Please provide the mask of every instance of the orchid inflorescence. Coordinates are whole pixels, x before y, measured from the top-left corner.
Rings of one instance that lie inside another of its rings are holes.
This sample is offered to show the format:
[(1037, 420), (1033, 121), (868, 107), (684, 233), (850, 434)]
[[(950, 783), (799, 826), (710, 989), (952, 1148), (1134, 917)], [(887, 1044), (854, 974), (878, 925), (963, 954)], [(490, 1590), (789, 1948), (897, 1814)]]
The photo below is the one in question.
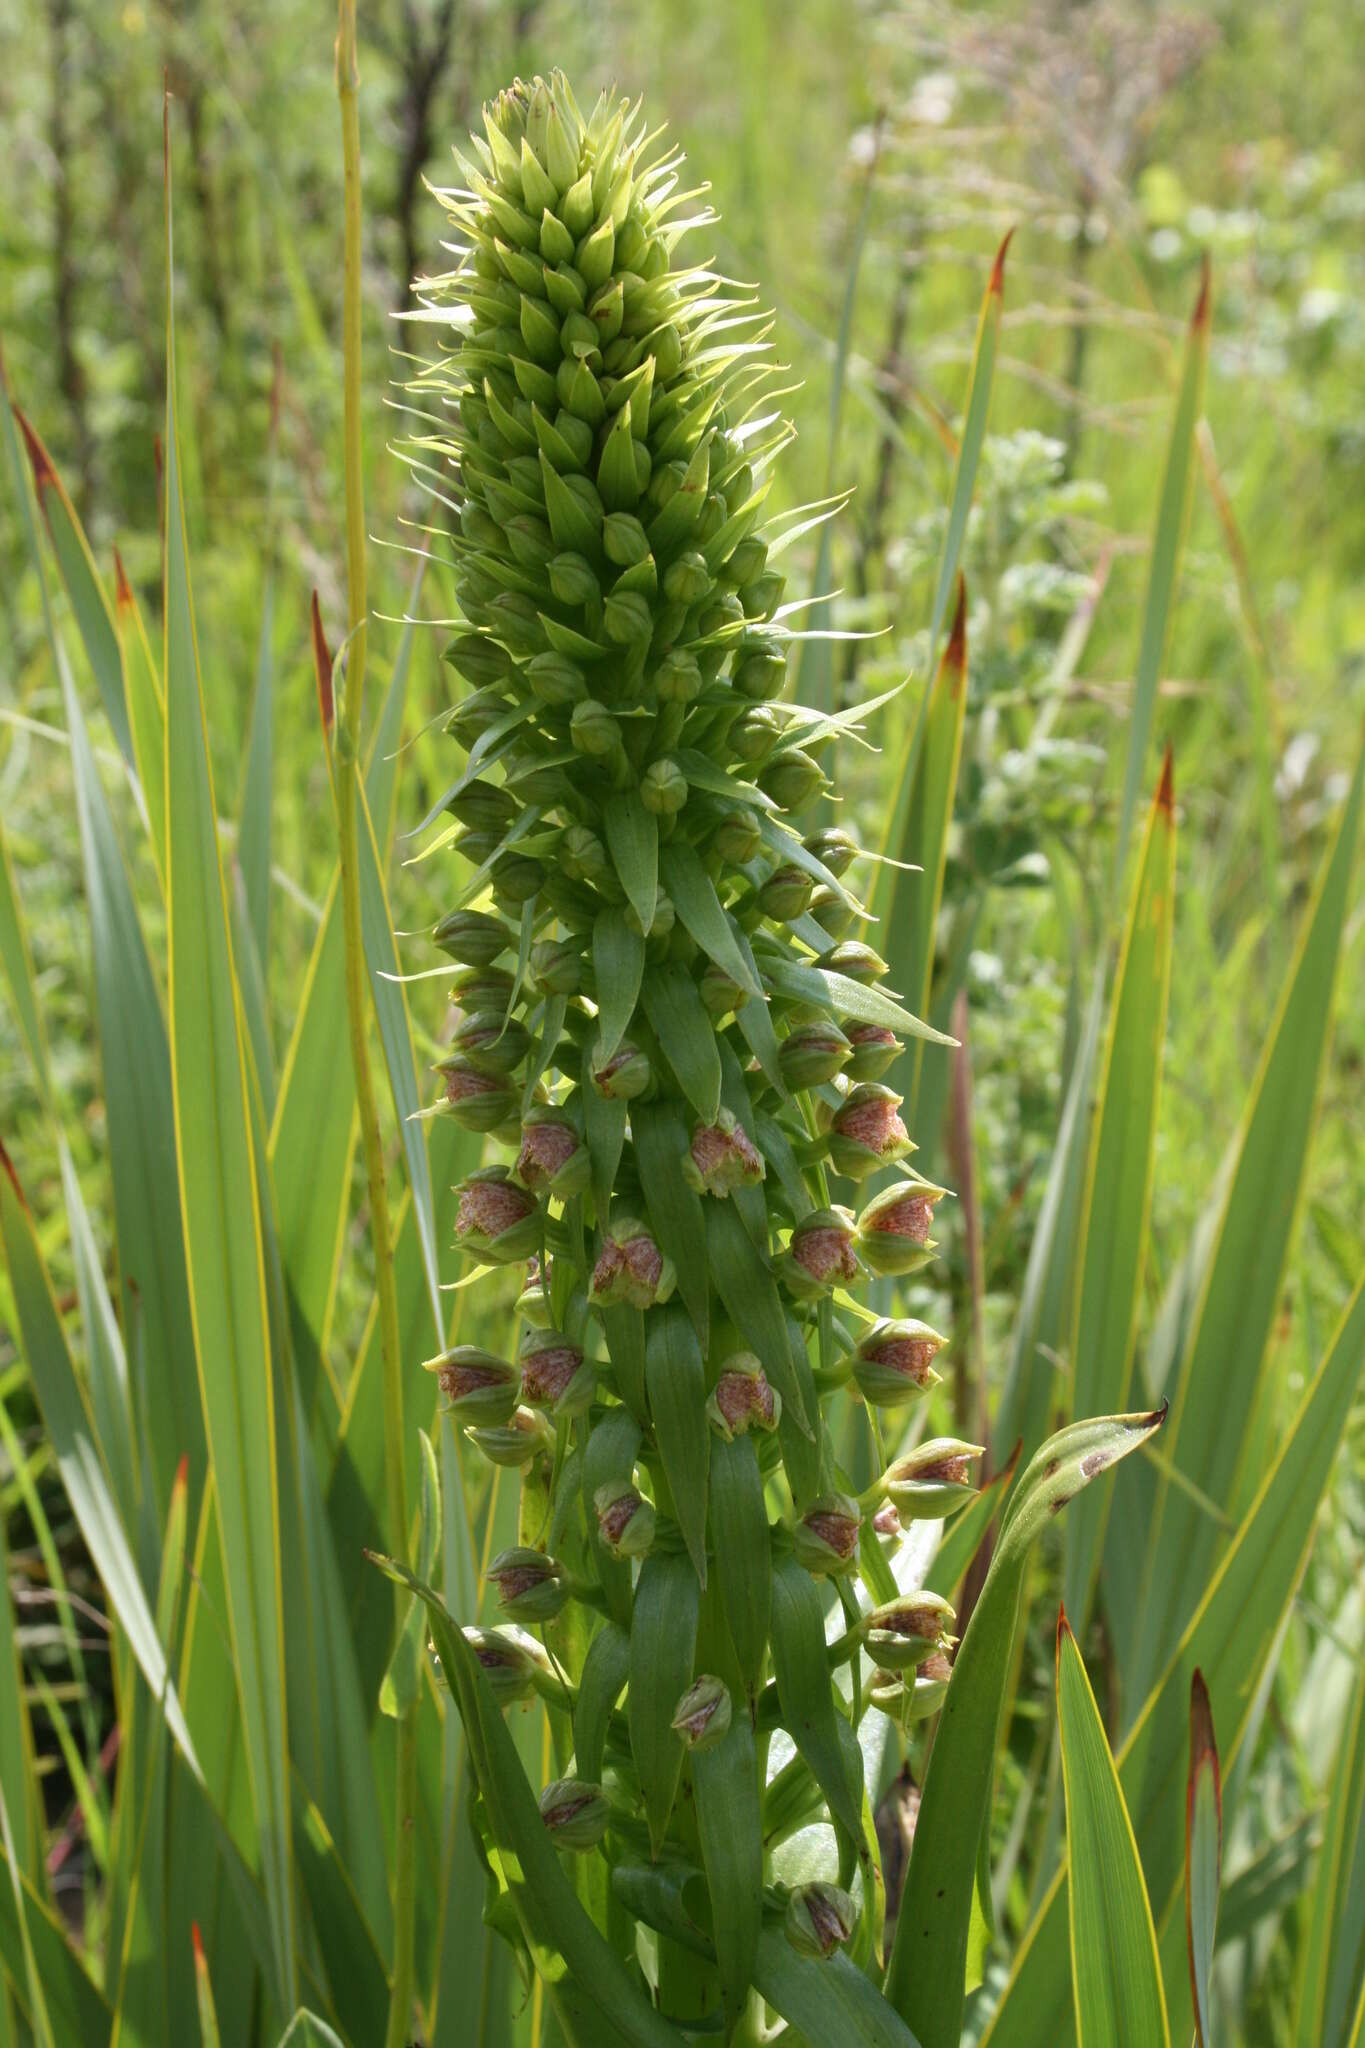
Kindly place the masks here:
[[(811, 1634), (833, 1714), (818, 1577), (836, 1581), (856, 1696), (908, 1724), (942, 1701), (953, 1613), (940, 1599), (898, 1588), (885, 1538), (899, 1518), (947, 1515), (969, 1497), (976, 1446), (939, 1439), (898, 1458), (859, 1495), (841, 1470), (823, 1410), (847, 1388), (887, 1415), (932, 1390), (940, 1338), (922, 1322), (871, 1319), (848, 1292), (864, 1276), (905, 1276), (931, 1259), (938, 1188), (905, 1163), (913, 1148), (886, 1076), (917, 1021), (880, 987), (886, 964), (859, 933), (868, 917), (848, 878), (860, 854), (848, 833), (818, 821), (829, 786), (821, 758), (852, 721), (781, 701), (794, 631), (777, 558), (832, 505), (761, 523), (775, 458), (790, 436), (763, 316), (747, 290), (678, 255), (685, 238), (716, 218), (638, 109), (605, 92), (586, 121), (558, 75), (509, 89), (487, 108), (462, 189), (441, 195), (458, 234), (456, 270), (422, 287), (423, 313), (448, 344), (415, 387), (436, 424), (411, 457), (456, 513), (457, 589), (465, 625), (447, 655), (466, 687), (447, 728), (468, 757), (442, 802), (466, 876), (434, 938), (456, 963), (457, 1027), (440, 1071), (448, 1114), (508, 1149), (460, 1187), (456, 1242), (476, 1263), (525, 1268), (516, 1358), (458, 1346), (431, 1362), (454, 1416), (487, 1458), (523, 1470), (522, 1541), (489, 1568), (511, 1628), (468, 1632), (497, 1695), (547, 1698), (563, 1775), (541, 1795), (541, 1816), (561, 1847), (620, 1855), (641, 1831), (652, 1855), (691, 1853), (719, 1888), (705, 1760), (743, 1743), (758, 1811), (771, 1732), (788, 1724), (840, 1835), (840, 1884), (861, 1885), (863, 1796), (854, 1743), (816, 1756), (803, 1747), (802, 1660)], [(808, 1955), (873, 1932), (871, 1883), (858, 1909), (831, 1883), (780, 1897), (790, 1938)], [(586, 1755), (580, 1702), (605, 1694), (608, 1713)], [(744, 1973), (718, 1945), (730, 2019)], [(877, 1669), (866, 1699), (855, 1675), (865, 1648)]]

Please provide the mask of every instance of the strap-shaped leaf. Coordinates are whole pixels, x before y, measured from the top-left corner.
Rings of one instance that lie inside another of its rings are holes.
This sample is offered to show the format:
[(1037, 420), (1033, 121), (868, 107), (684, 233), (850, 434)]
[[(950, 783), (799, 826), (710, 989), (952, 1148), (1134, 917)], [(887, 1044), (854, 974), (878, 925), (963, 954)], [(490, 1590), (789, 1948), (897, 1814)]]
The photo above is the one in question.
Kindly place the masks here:
[(824, 1793), (834, 1819), (851, 1842), (861, 1839), (861, 1785), (850, 1782), (847, 1754), (839, 1736), (827, 1657), (823, 1610), (816, 1583), (795, 1559), (789, 1555), (776, 1563), (773, 1574), (771, 1644), (782, 1722)]
[[(927, 2048), (958, 2048), (962, 2019), (969, 1929), (979, 1844), (988, 1819), (1000, 1709), (1012, 1658), (1024, 1572), (1033, 1541), (1054, 1516), (1092, 1479), (1144, 1443), (1164, 1420), (1164, 1409), (1153, 1414), (1118, 1416), (1070, 1425), (1043, 1445), (1021, 1478), (1006, 1515), (989, 1573), (956, 1657), (924, 1785), (911, 1860), (886, 1979), (887, 1995)], [(936, 1968), (925, 1972), (919, 1960), (928, 1949), (936, 1955)]]
[(612, 795), (604, 807), (603, 820), (607, 846), (619, 880), (645, 934), (649, 933), (654, 918), (659, 878), (658, 818), (645, 808), (638, 787)]
[(1068, 1888), (1074, 1997), (1079, 2048), (1155, 2048), (1170, 2042), (1155, 1931), (1137, 1848), (1105, 1733), (1080, 1653), (1062, 1611), (1057, 1631), (1057, 1694), (1071, 1874)]
[(1190, 1756), (1186, 1806), (1186, 1935), (1196, 2032), (1196, 2048), (1211, 2048), (1210, 1985), (1216, 1934), (1222, 1859), (1222, 1794), (1220, 1766), (1208, 1692), (1201, 1672), (1196, 1669), (1191, 1682), (1190, 1709)]
[(728, 1442), (713, 1433), (710, 1450), (710, 1515), (713, 1569), (740, 1674), (751, 1702), (756, 1698), (763, 1682), (771, 1622), (773, 1571), (770, 1533), (762, 1479), (754, 1444), (746, 1434)]
[(920, 2048), (913, 2034), (859, 1966), (842, 1952), (820, 1962), (798, 1955), (779, 1928), (768, 1926), (760, 1936), (756, 1983), (763, 1997), (797, 2030), (802, 2041), (846, 2048)]
[(699, 1581), (703, 1589), (707, 1581), (706, 1531), (709, 1470), (709, 1431), (705, 1413), (706, 1375), (701, 1349), (691, 1320), (683, 1306), (671, 1303), (649, 1315), (646, 1328), (646, 1386), (657, 1444), (678, 1522)]
[(600, 1782), (604, 1751), (611, 1715), (628, 1679), (630, 1650), (628, 1631), (610, 1621), (593, 1637), (580, 1677), (573, 1719), (576, 1776), (583, 1781)]
[(745, 2008), (754, 1974), (762, 1922), (763, 1842), (757, 1755), (753, 1727), (748, 1715), (738, 1712), (720, 1744), (694, 1754), (691, 1762), (694, 1797), (702, 1858), (711, 1898), (714, 1938), (727, 2026), (734, 2028)]
[(755, 1352), (783, 1402), (783, 1421), (791, 1408), (791, 1425), (813, 1443), (814, 1435), (793, 1363), (787, 1322), (775, 1281), (748, 1235), (732, 1200), (705, 1203), (708, 1250), (713, 1283), (727, 1313), (749, 1348)]
[(623, 909), (611, 905), (598, 913), (594, 924), (592, 942), (593, 968), (598, 1007), (599, 1059), (608, 1060), (621, 1043), (638, 1001), (645, 962), (645, 940), (628, 925)]
[(763, 1001), (763, 989), (743, 951), (716, 894), (715, 888), (694, 848), (682, 840), (667, 843), (660, 851), (660, 875), (681, 923), (703, 952), (755, 998)]
[(688, 1309), (704, 1351), (709, 1341), (710, 1286), (707, 1265), (706, 1226), (702, 1198), (683, 1178), (679, 1166), (688, 1149), (688, 1132), (679, 1102), (667, 1097), (632, 1105), (630, 1117), (636, 1160), (650, 1223), (659, 1246), (675, 1264), (679, 1293)]
[(631, 1745), (655, 1854), (662, 1843), (677, 1792), (684, 1751), (672, 1723), (679, 1699), (692, 1681), (700, 1595), (696, 1571), (687, 1555), (656, 1549), (645, 1558), (636, 1588), (631, 1624), (628, 1711)]
[(703, 1005), (692, 975), (681, 963), (671, 962), (645, 972), (642, 994), (646, 1015), (678, 1082), (700, 1121), (713, 1123), (720, 1107), (721, 1065), (714, 1027)]

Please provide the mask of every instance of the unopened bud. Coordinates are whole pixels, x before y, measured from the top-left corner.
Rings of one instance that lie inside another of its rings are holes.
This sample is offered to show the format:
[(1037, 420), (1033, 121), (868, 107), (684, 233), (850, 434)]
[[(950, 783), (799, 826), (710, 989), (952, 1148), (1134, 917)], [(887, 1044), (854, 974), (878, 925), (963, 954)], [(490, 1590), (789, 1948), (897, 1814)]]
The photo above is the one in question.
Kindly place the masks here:
[(533, 857), (515, 852), (508, 852), (495, 861), (490, 878), (493, 894), (501, 906), (517, 910), (538, 893), (543, 885), (546, 871), (542, 863)]
[(655, 686), (661, 702), (689, 705), (702, 693), (703, 681), (700, 668), (695, 658), (683, 651), (675, 649), (661, 663), (655, 678)]
[(458, 637), (446, 647), (443, 658), (468, 682), (477, 689), (500, 683), (513, 674), (515, 665), (507, 652), (498, 641), (481, 635), (469, 634)]
[(579, 993), (583, 984), (584, 959), (581, 945), (572, 939), (539, 941), (532, 946), (529, 961), (530, 972), (538, 990), (544, 994), (572, 996)]
[(785, 1915), (784, 1929), (787, 1939), (801, 1956), (818, 1961), (827, 1960), (851, 1939), (857, 1924), (857, 1910), (853, 1899), (847, 1892), (831, 1883), (820, 1881), (797, 1886), (790, 1894)]
[(700, 991), (703, 1004), (710, 1016), (717, 1020), (738, 1010), (749, 1000), (749, 992), (724, 969), (715, 962), (710, 962), (701, 976)]
[(670, 601), (689, 606), (699, 603), (711, 589), (712, 578), (704, 557), (696, 551), (690, 550), (678, 555), (669, 565), (663, 577), (664, 593)]
[[(591, 565), (583, 556), (571, 551), (558, 553), (549, 563), (547, 571), (552, 592), (559, 602), (571, 607), (594, 604), (600, 601), (601, 593), (599, 581)], [(591, 374), (583, 365), (583, 374), (590, 378)]]
[(872, 1660), (885, 1670), (902, 1671), (917, 1665), (952, 1642), (949, 1632), (956, 1613), (946, 1600), (927, 1590), (905, 1594), (874, 1609), (865, 1620), (864, 1646)]
[(627, 568), (633, 567), (647, 560), (651, 552), (648, 536), (638, 518), (627, 512), (613, 512), (604, 520), (602, 532), (603, 549), (609, 561), (618, 567)]
[(652, 1076), (648, 1056), (628, 1041), (619, 1046), (605, 1062), (594, 1060), (591, 1070), (592, 1083), (606, 1100), (632, 1100), (642, 1096), (651, 1085)]
[(943, 1438), (929, 1440), (893, 1462), (882, 1477), (881, 1488), (894, 1506), (902, 1523), (914, 1520), (941, 1520), (955, 1513), (971, 1499), (975, 1490), (970, 1477), (970, 1465), (983, 1455), (983, 1447), (955, 1439)]
[(889, 1027), (865, 1023), (849, 1024), (848, 1034), (852, 1049), (847, 1068), (848, 1078), (856, 1083), (871, 1082), (881, 1078), (903, 1050), (903, 1043)]
[(906, 1275), (925, 1264), (936, 1247), (929, 1234), (935, 1205), (946, 1191), (926, 1181), (905, 1179), (880, 1192), (862, 1211), (858, 1221), (857, 1250), (870, 1270), (881, 1276)]
[(535, 1328), (549, 1328), (552, 1323), (550, 1292), (553, 1274), (553, 1261), (547, 1258), (543, 1267), (539, 1254), (528, 1261), (523, 1289), (516, 1303), (517, 1314)]
[(833, 1080), (849, 1059), (849, 1039), (838, 1025), (829, 1020), (818, 1020), (795, 1028), (779, 1045), (779, 1062), (784, 1082), (793, 1091), (811, 1089)]
[(467, 1425), (483, 1426), (507, 1424), (516, 1408), (520, 1375), (511, 1364), (475, 1346), (455, 1346), (425, 1362), (425, 1369), (437, 1375), (439, 1387), (457, 1421)]
[(827, 827), (808, 835), (804, 842), (806, 848), (836, 879), (846, 872), (859, 852), (858, 844), (847, 831), (836, 827)]
[(751, 652), (740, 659), (734, 671), (734, 685), (739, 694), (759, 702), (768, 701), (780, 694), (786, 676), (786, 657), (774, 648)]
[(762, 1156), (732, 1113), (722, 1107), (715, 1122), (698, 1126), (693, 1135), (690, 1148), (682, 1163), (683, 1179), (697, 1192), (724, 1199), (737, 1187), (754, 1185), (763, 1180), (766, 1170)]
[(514, 979), (506, 969), (493, 966), (462, 968), (453, 978), (451, 989), (451, 1001), (469, 1016), (488, 1009), (506, 1014), (514, 991)]
[(647, 811), (662, 817), (674, 817), (686, 804), (689, 786), (685, 775), (673, 760), (665, 758), (651, 764), (641, 781), (641, 799)]
[(524, 1406), (517, 1408), (506, 1424), (472, 1428), (465, 1431), (468, 1439), (490, 1463), (505, 1468), (525, 1467), (540, 1453), (553, 1451), (554, 1433), (544, 1417), (532, 1409)]
[(898, 1112), (902, 1098), (879, 1084), (861, 1084), (853, 1089), (832, 1118), (829, 1135), (830, 1160), (837, 1173), (859, 1181), (877, 1169), (895, 1163), (912, 1149), (906, 1127)]
[(888, 964), (873, 948), (861, 941), (841, 940), (817, 958), (816, 966), (827, 971), (835, 972), (862, 983), (870, 984), (884, 977), (889, 971)]
[(518, 1019), (508, 1019), (503, 1012), (486, 1010), (461, 1019), (454, 1036), (454, 1050), (480, 1071), (495, 1076), (510, 1075), (524, 1061), (530, 1045), (529, 1035)]
[(586, 698), (575, 707), (570, 724), (570, 737), (574, 749), (590, 757), (605, 757), (621, 745), (620, 725), (606, 707), (596, 699)]
[(912, 1319), (879, 1320), (858, 1344), (852, 1356), (852, 1374), (864, 1399), (874, 1407), (897, 1408), (914, 1400), (940, 1383), (941, 1377), (931, 1362), (946, 1341), (926, 1324)]
[(763, 761), (771, 754), (782, 734), (783, 724), (771, 706), (761, 704), (746, 709), (730, 728), (729, 739), (731, 747), (743, 762), (754, 764)]
[(703, 1674), (695, 1679), (678, 1701), (670, 1724), (688, 1750), (696, 1752), (713, 1748), (723, 1740), (731, 1725), (732, 1703), (728, 1688), (718, 1676)]
[(750, 1352), (740, 1352), (731, 1356), (725, 1363), (705, 1407), (711, 1424), (727, 1442), (754, 1429), (767, 1433), (776, 1429), (781, 1415), (781, 1398), (770, 1384), (756, 1355)]
[(517, 1091), (502, 1078), (482, 1071), (461, 1055), (452, 1055), (438, 1064), (436, 1071), (443, 1077), (445, 1100), (454, 1119), (464, 1129), (479, 1133), (493, 1131), (505, 1123), (517, 1104)]
[(818, 1576), (842, 1576), (856, 1567), (861, 1521), (858, 1502), (850, 1496), (839, 1493), (829, 1493), (819, 1497), (794, 1524), (793, 1543), (798, 1562), (809, 1572)]
[(718, 857), (735, 865), (745, 865), (755, 857), (762, 843), (762, 837), (758, 821), (753, 812), (746, 810), (734, 810), (725, 814), (714, 828), (709, 843), (709, 850)]
[(653, 633), (653, 611), (649, 600), (642, 592), (613, 590), (605, 600), (603, 622), (608, 636), (619, 645), (628, 647), (648, 643)]
[(541, 1104), (530, 1108), (522, 1124), (521, 1143), (515, 1167), (515, 1179), (533, 1192), (565, 1200), (583, 1192), (591, 1176), (591, 1159), (578, 1131), (563, 1109)]
[(549, 708), (580, 706), (587, 700), (587, 684), (581, 668), (568, 657), (555, 651), (549, 651), (537, 655), (527, 663), (525, 673), (537, 700)]
[(448, 807), (457, 820), (470, 830), (487, 831), (503, 834), (519, 815), (519, 808), (509, 790), (480, 778), (469, 784), (452, 799)]
[(594, 1495), (594, 1508), (602, 1542), (611, 1554), (619, 1559), (642, 1557), (650, 1550), (654, 1539), (656, 1519), (654, 1508), (630, 1482), (608, 1481), (597, 1488)]
[(501, 1607), (510, 1619), (520, 1622), (544, 1622), (558, 1614), (569, 1597), (569, 1589), (560, 1566), (541, 1551), (515, 1546), (498, 1554), (489, 1565), (486, 1576), (496, 1589)]
[(798, 1299), (814, 1300), (830, 1292), (840, 1284), (852, 1281), (857, 1276), (858, 1264), (852, 1216), (843, 1208), (816, 1210), (797, 1225), (778, 1264), (789, 1291)]
[(795, 813), (804, 809), (828, 788), (828, 780), (820, 766), (811, 756), (798, 747), (784, 751), (766, 765), (759, 777), (760, 786), (780, 809)]
[(540, 1235), (541, 1221), (536, 1197), (513, 1181), (506, 1167), (489, 1167), (469, 1177), (461, 1186), (455, 1225), (457, 1246), (466, 1252), (490, 1263), (506, 1263), (524, 1260), (534, 1248)]
[(495, 1628), (465, 1627), (463, 1633), (500, 1706), (529, 1698), (533, 1694), (537, 1676), (548, 1677), (553, 1670), (547, 1654), (539, 1643), (520, 1629), (509, 1627)]
[(584, 1852), (592, 1849), (600, 1842), (606, 1830), (610, 1808), (599, 1784), (573, 1779), (561, 1779), (549, 1783), (540, 1794), (539, 1807), (542, 1820), (558, 1848), (572, 1852)]
[(775, 869), (760, 886), (757, 895), (758, 905), (764, 916), (780, 923), (790, 923), (804, 915), (813, 894), (813, 884), (810, 877), (803, 869), (791, 864), (785, 864)]
[(472, 910), (461, 910), (448, 914), (436, 927), (433, 935), (436, 945), (456, 960), (470, 966), (487, 966), (512, 944), (512, 933), (502, 921), (488, 914)]

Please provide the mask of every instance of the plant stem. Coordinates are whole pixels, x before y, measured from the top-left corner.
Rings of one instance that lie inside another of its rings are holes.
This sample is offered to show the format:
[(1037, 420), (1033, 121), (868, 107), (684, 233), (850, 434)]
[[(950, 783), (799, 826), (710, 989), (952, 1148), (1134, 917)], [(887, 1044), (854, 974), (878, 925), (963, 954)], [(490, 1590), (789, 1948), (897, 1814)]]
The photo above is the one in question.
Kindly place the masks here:
[[(404, 1464), (403, 1397), (399, 1327), (385, 1161), (368, 1042), (368, 988), (360, 905), (358, 782), (367, 632), (367, 605), (361, 401), (362, 345), (362, 214), (355, 0), (339, 0), (336, 75), (342, 127), (345, 205), (343, 326), (344, 400), (344, 459), (349, 633), (344, 700), (335, 735), (335, 774), (349, 1034), (367, 1184), (379, 1315), (385, 1437), (385, 1478), (390, 1540), (395, 1555), (407, 1559), (409, 1543)], [(397, 1734), (393, 1895), (394, 1943), (386, 2048), (404, 2048), (411, 2023), (415, 1902), (416, 1701), (400, 1716)], [(407, 1603), (400, 1595), (399, 1625)]]

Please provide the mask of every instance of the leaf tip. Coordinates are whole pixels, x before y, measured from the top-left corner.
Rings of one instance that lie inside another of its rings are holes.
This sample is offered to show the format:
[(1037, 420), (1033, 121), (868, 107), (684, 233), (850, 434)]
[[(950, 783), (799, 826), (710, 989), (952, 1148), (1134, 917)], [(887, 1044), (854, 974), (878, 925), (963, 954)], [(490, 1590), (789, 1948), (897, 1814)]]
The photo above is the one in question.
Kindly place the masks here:
[(330, 742), (335, 716), (332, 657), (327, 644), (322, 623), (318, 594), (315, 587), (311, 599), (311, 635), (320, 712), (325, 739)]
[(995, 257), (988, 286), (988, 295), (1002, 296), (1006, 256), (1016, 228), (1012, 224), (1004, 235)]
[(959, 571), (957, 578), (957, 597), (950, 637), (945, 652), (944, 661), (953, 678), (953, 693), (956, 694), (965, 671), (967, 639), (966, 629), (967, 613), (967, 594), (965, 576)]
[(12, 410), (25, 444), (39, 501), (45, 507), (45, 492), (57, 483), (56, 473), (42, 440), (16, 401), (11, 401)]
[(191, 1937), (196, 1971), (202, 1974), (206, 1972), (207, 1968), (205, 1953), (199, 1926), (197, 1921), (191, 1921)]
[(1191, 320), (1192, 331), (1201, 337), (1207, 334), (1211, 320), (1211, 262), (1207, 249), (1201, 256), (1201, 276), (1199, 293)]
[(1214, 1774), (1215, 1786), (1219, 1790), (1219, 1760), (1210, 1698), (1202, 1670), (1196, 1667), (1192, 1675), (1190, 1705), (1190, 1772), (1192, 1780), (1200, 1770), (1211, 1767)]
[(1161, 776), (1155, 799), (1157, 809), (1165, 815), (1168, 820), (1172, 817), (1174, 801), (1173, 778), (1173, 750), (1169, 741), (1165, 749)]
[(188, 1486), (189, 1470), (189, 1452), (183, 1452), (178, 1462), (173, 1485), (173, 1490), (185, 1491)]
[(121, 617), (131, 611), (135, 602), (133, 593), (119, 548), (115, 543), (113, 550), (117, 609)]
[(0, 1164), (12, 1185), (15, 1195), (23, 1209), (28, 1213), (28, 1205), (16, 1171), (4, 1143), (0, 1139)]

